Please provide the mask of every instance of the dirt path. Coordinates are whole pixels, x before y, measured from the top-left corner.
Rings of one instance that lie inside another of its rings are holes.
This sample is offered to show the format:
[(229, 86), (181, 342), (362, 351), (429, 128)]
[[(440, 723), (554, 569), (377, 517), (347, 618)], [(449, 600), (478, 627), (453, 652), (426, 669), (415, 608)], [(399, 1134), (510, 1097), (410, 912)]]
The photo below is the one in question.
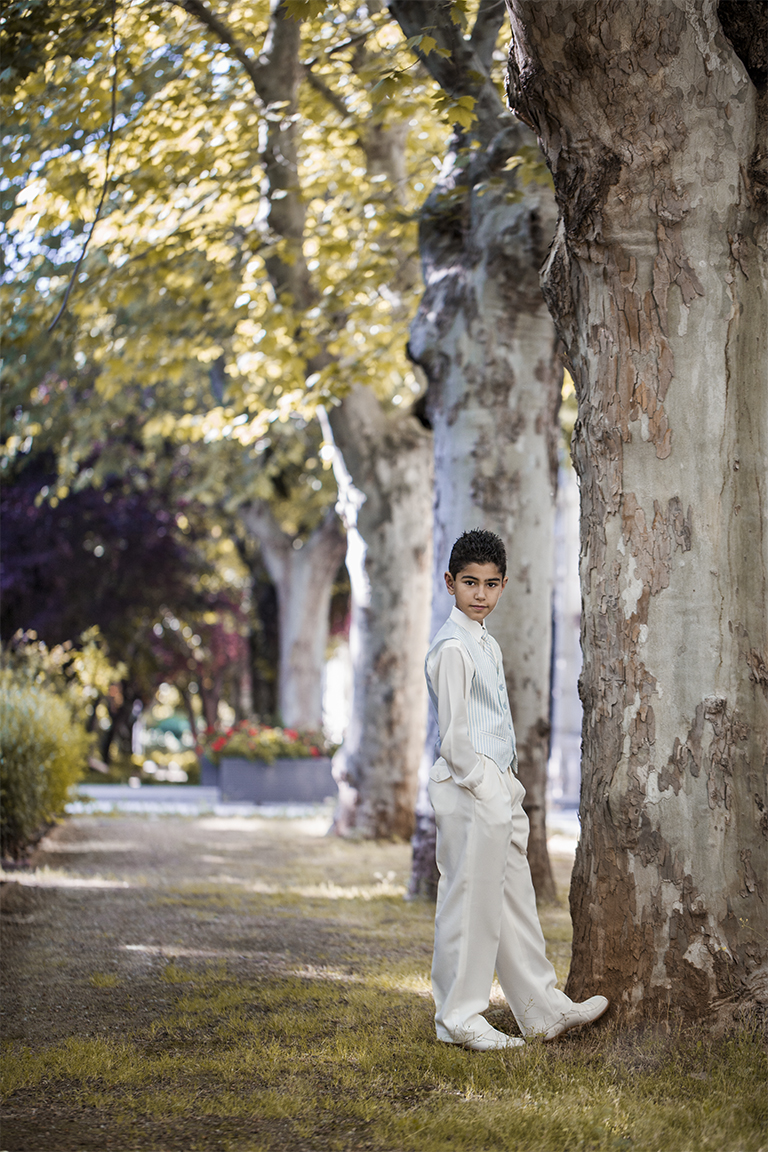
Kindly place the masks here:
[[(343, 890), (371, 894), (404, 892), (410, 860), (407, 845), (353, 845), (324, 837), (326, 820), (87, 817), (70, 820), (47, 837), (33, 859), (33, 875), (13, 874), (0, 895), (5, 953), (5, 993), (2, 1013), (4, 1038), (33, 1044), (138, 1024), (142, 1016), (154, 1017), (172, 998), (158, 996), (157, 977), (173, 959), (195, 968), (224, 960), (231, 971), (241, 974), (296, 971), (307, 966), (354, 968), (350, 937), (336, 918), (309, 919), (304, 915), (253, 915), (253, 907), (237, 898), (246, 893), (265, 894)], [(428, 962), (428, 938), (419, 939), (419, 950)]]
[[(211, 998), (258, 992), (263, 1002), (280, 986), (301, 998), (301, 981), (338, 992), (339, 984), (364, 981), (406, 997), (416, 1031), (428, 1038), (432, 1026), (428, 984), (432, 927), (432, 908), (402, 901), (411, 859), (408, 845), (347, 843), (324, 836), (328, 820), (91, 816), (71, 819), (45, 839), (36, 853), (33, 872), (8, 874), (1, 890), (4, 963), (3, 1030), (10, 1087), (1, 1134), (4, 1152), (67, 1152), (71, 1149), (271, 1148), (372, 1147), (381, 1145), (339, 1141), (334, 1133), (342, 1121), (329, 1121), (330, 1135), (319, 1125), (307, 1144), (297, 1120), (224, 1119), (194, 1105), (197, 1115), (163, 1116), (163, 1109), (119, 1086), (146, 1082), (148, 1059), (184, 1051), (197, 1060), (211, 1028), (201, 1010), (194, 1026), (179, 1023), (195, 987)], [(559, 968), (568, 966), (567, 915), (554, 912), (549, 931)], [(119, 1078), (114, 1070), (124, 1041), (140, 1056)], [(558, 859), (561, 884), (567, 880), (569, 859)], [(222, 1016), (213, 1012), (225, 1047), (234, 1043), (223, 1032)], [(255, 1012), (253, 994), (236, 1019)]]

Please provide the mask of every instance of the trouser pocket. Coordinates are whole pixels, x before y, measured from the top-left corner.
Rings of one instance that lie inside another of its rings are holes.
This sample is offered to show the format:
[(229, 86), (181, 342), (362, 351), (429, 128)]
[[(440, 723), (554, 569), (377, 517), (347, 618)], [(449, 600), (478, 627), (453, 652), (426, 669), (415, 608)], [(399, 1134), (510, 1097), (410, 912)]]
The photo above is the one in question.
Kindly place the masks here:
[(482, 779), (473, 792), (479, 811), (478, 813), (486, 824), (494, 824), (505, 823), (510, 819), (512, 804), (509, 790), (502, 775), (494, 761), (483, 755), (484, 771)]

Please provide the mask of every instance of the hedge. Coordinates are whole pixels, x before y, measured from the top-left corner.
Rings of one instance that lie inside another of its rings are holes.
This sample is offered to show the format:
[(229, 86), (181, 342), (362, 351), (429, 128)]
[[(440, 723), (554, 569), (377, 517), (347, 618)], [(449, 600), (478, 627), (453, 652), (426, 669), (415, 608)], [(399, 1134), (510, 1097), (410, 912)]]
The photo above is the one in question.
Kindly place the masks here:
[(73, 721), (71, 713), (65, 702), (50, 690), (33, 683), (14, 681), (6, 670), (0, 677), (0, 848), (4, 856), (18, 857), (42, 826), (63, 812), (71, 787), (84, 773), (90, 740), (82, 726)]

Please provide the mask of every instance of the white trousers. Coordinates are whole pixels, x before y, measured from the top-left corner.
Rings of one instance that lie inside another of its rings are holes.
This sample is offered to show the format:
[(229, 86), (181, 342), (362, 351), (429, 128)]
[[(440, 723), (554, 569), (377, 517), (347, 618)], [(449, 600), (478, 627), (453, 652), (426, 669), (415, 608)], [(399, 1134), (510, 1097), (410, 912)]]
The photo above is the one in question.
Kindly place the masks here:
[(459, 1043), (465, 1035), (488, 1027), (485, 1021), (477, 1018), (488, 1008), (494, 971), (524, 1037), (547, 1030), (573, 1003), (556, 985), (556, 974), (546, 955), (527, 855), (529, 824), (522, 807), (525, 788), (511, 771), (502, 774), (493, 761), (486, 757), (484, 778), (473, 792), (454, 783), (443, 760), (438, 760), (430, 774), (429, 793), (436, 815), (438, 883), (432, 980), (438, 1039)]

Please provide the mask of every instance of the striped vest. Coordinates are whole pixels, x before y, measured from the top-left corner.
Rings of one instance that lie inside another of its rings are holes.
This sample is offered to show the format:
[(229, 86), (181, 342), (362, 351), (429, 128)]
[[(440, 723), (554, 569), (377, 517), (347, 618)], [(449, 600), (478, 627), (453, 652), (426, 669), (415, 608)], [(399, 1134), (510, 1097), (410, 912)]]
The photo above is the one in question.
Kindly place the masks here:
[[(475, 668), (468, 699), (468, 726), (471, 743), (476, 752), (491, 757), (503, 773), (510, 766), (517, 770), (515, 735), (510, 711), (500, 648), (494, 638), (488, 633), (485, 645), (474, 639), (470, 632), (449, 617), (436, 634), (430, 646), (428, 655), (450, 638), (459, 640), (469, 655)], [(437, 697), (427, 675), (429, 696), (437, 713)]]

